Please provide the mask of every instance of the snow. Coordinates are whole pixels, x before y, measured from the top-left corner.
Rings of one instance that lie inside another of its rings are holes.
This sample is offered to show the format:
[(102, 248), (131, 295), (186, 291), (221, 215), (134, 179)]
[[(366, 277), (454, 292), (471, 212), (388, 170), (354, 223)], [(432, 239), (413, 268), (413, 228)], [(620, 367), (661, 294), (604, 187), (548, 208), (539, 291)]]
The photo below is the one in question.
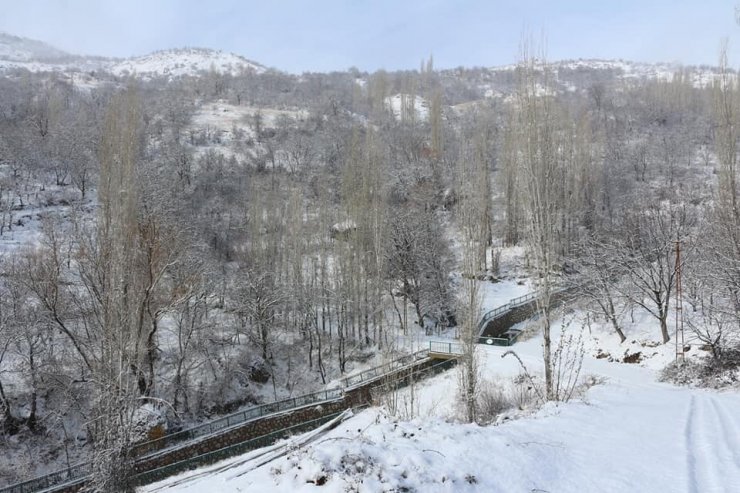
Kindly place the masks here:
[(185, 76), (193, 76), (213, 70), (218, 73), (236, 75), (244, 71), (253, 71), (257, 73), (263, 73), (266, 69), (258, 64), (238, 55), (217, 50), (190, 48), (192, 49), (183, 49), (159, 51), (142, 57), (128, 59), (111, 65), (107, 69), (116, 76), (135, 75), (145, 78), (156, 77), (168, 77), (173, 78)]
[(577, 60), (575, 61), (563, 61), (556, 64), (559, 69), (580, 70), (585, 69), (608, 70), (615, 70), (621, 72), (620, 78), (624, 79), (647, 80), (660, 80), (668, 82), (672, 81), (676, 73), (685, 72), (688, 76), (693, 86), (699, 88), (708, 87), (720, 76), (717, 68), (693, 67), (687, 67), (677, 63), (644, 63), (619, 60)]
[(331, 226), (330, 230), (332, 234), (346, 234), (357, 229), (357, 224), (352, 220), (349, 219), (344, 221), (336, 223)]
[(479, 291), (481, 298), (482, 313), (498, 307), (507, 303), (512, 299), (525, 295), (532, 291), (531, 285), (528, 279), (524, 280), (505, 280), (497, 283), (485, 282), (481, 282)]
[(219, 130), (229, 131), (236, 126), (242, 130), (251, 134), (252, 130), (248, 123), (248, 119), (254, 117), (257, 113), (261, 114), (263, 128), (276, 128), (279, 118), (289, 118), (295, 120), (307, 119), (308, 111), (304, 109), (297, 109), (293, 110), (285, 109), (261, 108), (229, 104), (224, 100), (218, 100), (215, 102), (202, 105), (193, 117), (192, 126), (196, 128), (212, 127)]
[(415, 116), (418, 120), (425, 120), (428, 118), (429, 110), (429, 104), (425, 99), (418, 95), (414, 96), (407, 94), (400, 93), (386, 98), (385, 103), (393, 115), (397, 120), (401, 120), (403, 117), (403, 110), (404, 106), (410, 107), (413, 105)]
[[(385, 491), (455, 492), (460, 491), (508, 492), (513, 491), (599, 491), (610, 492), (633, 491), (710, 492), (733, 491), (740, 482), (740, 415), (734, 411), (740, 406), (740, 395), (733, 392), (719, 393), (676, 387), (654, 381), (655, 373), (649, 369), (588, 359), (585, 370), (608, 378), (607, 382), (590, 389), (583, 400), (557, 406), (548, 404), (529, 417), (487, 427), (458, 423), (443, 415), (447, 408), (438, 408), (407, 421), (399, 421), (378, 408), (370, 409), (351, 419), (307, 447), (296, 450), (265, 465), (236, 474), (217, 474), (190, 473), (147, 487), (141, 491), (199, 492), (280, 491), (368, 492)], [(518, 373), (518, 366), (512, 358), (500, 359), (506, 348), (480, 347), (486, 378), (499, 380)], [(428, 399), (432, 393), (448, 402), (456, 384), (453, 370), (426, 382), (418, 393)], [(529, 366), (539, 362), (539, 341), (534, 339), (515, 349)]]
[[(194, 114), (189, 125), (182, 133), (186, 136), (192, 134), (210, 134), (209, 142), (196, 146), (196, 153), (201, 155), (210, 151), (217, 152), (227, 158), (234, 156), (243, 157), (247, 154), (254, 155), (259, 151), (266, 152), (264, 146), (256, 142), (257, 138), (252, 122), (258, 113), (261, 117), (261, 125), (263, 129), (273, 129), (278, 127), (281, 120), (301, 121), (308, 117), (308, 109), (287, 109), (265, 108), (230, 104), (223, 99), (201, 105)], [(240, 141), (252, 140), (254, 147), (247, 149), (234, 145)], [(276, 162), (282, 167), (282, 161), (276, 156)]]
[(20, 37), (0, 32), (0, 59), (21, 62), (27, 62), (33, 60), (43, 59), (48, 60), (67, 58), (71, 55), (40, 41)]
[[(720, 73), (717, 67), (707, 67), (685, 66), (679, 63), (648, 63), (619, 60), (579, 59), (555, 61), (547, 63), (553, 77), (552, 82), (555, 89), (567, 92), (574, 92), (578, 87), (565, 80), (561, 80), (566, 76), (570, 76), (580, 72), (595, 71), (612, 71), (617, 79), (628, 82), (632, 81), (653, 80), (672, 82), (677, 73), (682, 73), (695, 88), (706, 88), (719, 79)], [(481, 84), (480, 88), (486, 98), (507, 98), (507, 94), (488, 84)], [(518, 64), (510, 64), (502, 66), (492, 67), (488, 70), (493, 74), (511, 72), (517, 69)], [(543, 62), (538, 60), (534, 65), (534, 70), (543, 71)], [(547, 90), (540, 86), (535, 89), (539, 95), (548, 94)], [(730, 77), (734, 79), (738, 76), (733, 73)]]
[(104, 71), (109, 72), (116, 76), (133, 75), (142, 79), (165, 77), (170, 79), (185, 76), (197, 76), (212, 70), (221, 74), (237, 75), (245, 71), (252, 71), (259, 74), (265, 72), (266, 68), (239, 55), (218, 50), (199, 48), (189, 48), (158, 51), (144, 56), (121, 59), (76, 56), (66, 53), (40, 41), (0, 33), (0, 72), (18, 69), (25, 69), (32, 72), (54, 72), (58, 73)]
[[(714, 392), (657, 382), (658, 370), (674, 357), (674, 344), (644, 346), (658, 336), (656, 324), (647, 313), (635, 312), (623, 325), (629, 341), (621, 345), (606, 323), (592, 322), (590, 331), (582, 321), (587, 313), (578, 307), (553, 321), (553, 330), (557, 335), (564, 320), (572, 320), (567, 333), (581, 332), (585, 340), (586, 354), (581, 375), (589, 382), (572, 402), (540, 406), (526, 405), (521, 409), (505, 412), (493, 425), (461, 424), (457, 397), (459, 370), (449, 370), (398, 392), (398, 412), (392, 417), (386, 407), (371, 408), (348, 420), (332, 431), (311, 436), (311, 442), (258, 465), (246, 457), (231, 459), (241, 467), (225, 473), (214, 466), (181, 475), (141, 489), (146, 492), (230, 492), (253, 491), (297, 492), (394, 491), (439, 492), (477, 491), (492, 492), (533, 491), (563, 492), (580, 491), (625, 492), (629, 491), (734, 492), (740, 484), (740, 415), (740, 394), (736, 391)], [(512, 348), (536, 379), (541, 373), (541, 335), (536, 335), (510, 348), (477, 346), (482, 386), (511, 387), (522, 371), (517, 359), (503, 355)], [(497, 283), (481, 283), (484, 310), (532, 289), (514, 278)], [(639, 348), (651, 354), (639, 364), (623, 364), (596, 357), (596, 350), (629, 351)]]

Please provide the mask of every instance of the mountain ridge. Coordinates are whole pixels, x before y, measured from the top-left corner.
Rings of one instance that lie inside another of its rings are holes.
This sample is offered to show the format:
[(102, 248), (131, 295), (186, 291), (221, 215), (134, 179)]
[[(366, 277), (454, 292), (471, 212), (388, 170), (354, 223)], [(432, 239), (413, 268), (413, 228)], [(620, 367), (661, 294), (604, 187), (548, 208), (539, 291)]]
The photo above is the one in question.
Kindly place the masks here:
[[(212, 71), (237, 75), (244, 70), (263, 73), (268, 67), (236, 53), (206, 47), (189, 47), (162, 49), (143, 55), (123, 58), (81, 55), (67, 52), (42, 41), (14, 35), (6, 32), (0, 32), (0, 70), (25, 69), (34, 72), (56, 72), (101, 70), (117, 76), (134, 76), (147, 79), (158, 78), (174, 78), (184, 76), (196, 76)], [(618, 59), (577, 58), (545, 62), (547, 66), (558, 72), (563, 70), (574, 72), (579, 70), (618, 71), (622, 78), (649, 78), (671, 80), (674, 74), (680, 72), (691, 74), (695, 85), (702, 86), (712, 82), (718, 72), (717, 67), (688, 65), (677, 62), (641, 62)], [(497, 66), (462, 68), (471, 70), (480, 69), (492, 74), (505, 73), (516, 69), (517, 63)], [(444, 69), (439, 72), (453, 73), (461, 69)]]

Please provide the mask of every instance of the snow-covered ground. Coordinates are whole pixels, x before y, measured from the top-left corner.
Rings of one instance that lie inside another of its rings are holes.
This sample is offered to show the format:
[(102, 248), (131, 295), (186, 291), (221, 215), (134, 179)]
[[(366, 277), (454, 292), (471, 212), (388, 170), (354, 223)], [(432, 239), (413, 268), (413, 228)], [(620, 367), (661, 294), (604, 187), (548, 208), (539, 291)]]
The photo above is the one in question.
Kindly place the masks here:
[[(566, 333), (582, 333), (585, 355), (581, 376), (588, 382), (571, 402), (538, 407), (531, 403), (501, 414), (493, 425), (462, 424), (458, 394), (459, 370), (453, 369), (398, 392), (394, 417), (385, 406), (364, 411), (330, 431), (310, 435), (310, 443), (297, 448), (300, 437), (263, 450), (271, 454), (275, 447), (283, 451), (266, 461), (260, 451), (145, 487), (141, 491), (173, 493), (267, 491), (377, 492), (381, 491), (440, 492), (474, 491), (495, 492), (657, 491), (676, 492), (735, 492), (740, 488), (740, 395), (737, 391), (714, 392), (657, 382), (658, 370), (674, 357), (674, 346), (650, 343), (658, 337), (656, 326), (647, 314), (637, 312), (623, 321), (628, 340), (621, 345), (606, 323), (592, 322), (590, 329), (582, 322), (586, 312), (578, 308), (553, 322), (554, 334), (565, 320), (571, 320)], [(541, 336), (536, 334), (510, 348), (477, 346), (482, 388), (523, 389), (521, 364), (511, 356), (501, 357), (512, 348), (536, 379), (542, 373)], [(511, 278), (495, 283), (480, 283), (484, 312), (532, 289), (527, 282)], [(619, 363), (618, 351), (633, 352), (641, 347), (646, 357), (638, 364)], [(510, 267), (517, 252), (505, 252), (504, 260)], [(415, 341), (417, 347), (434, 336)], [(603, 357), (609, 351), (616, 357)]]
[[(337, 492), (416, 491), (555, 492), (600, 491), (733, 492), (740, 486), (740, 395), (735, 392), (712, 392), (657, 383), (655, 370), (586, 357), (583, 373), (603, 376), (604, 382), (591, 388), (582, 398), (567, 404), (545, 406), (529, 416), (486, 427), (455, 422), (453, 403), (457, 385), (456, 370), (437, 376), (416, 389), (421, 408), (416, 418), (404, 422), (388, 416), (382, 408), (374, 408), (363, 412), (304, 447), (256, 468), (254, 462), (243, 460), (224, 471), (188, 473), (142, 489), (147, 492), (162, 491), (174, 492), (311, 491)], [(483, 378), (490, 381), (505, 381), (519, 373), (519, 364), (512, 358), (500, 358), (507, 349), (479, 346)], [(540, 367), (540, 339), (534, 338), (514, 347), (530, 370)]]
[[(676, 74), (681, 73), (695, 88), (703, 88), (708, 87), (719, 78), (719, 70), (715, 67), (706, 67), (686, 66), (679, 63), (647, 63), (621, 60), (580, 59), (576, 60), (565, 60), (548, 62), (549, 69), (553, 71), (557, 78), (561, 70), (575, 72), (586, 70), (603, 71), (615, 71), (619, 72), (618, 78), (625, 80), (658, 80), (668, 82), (673, 81)], [(520, 65), (514, 64), (489, 68), (490, 72), (512, 72)], [(539, 60), (534, 69), (542, 70), (543, 64)]]
[(141, 77), (178, 77), (188, 75), (192, 76), (213, 70), (218, 73), (236, 75), (244, 71), (253, 71), (260, 74), (266, 70), (263, 66), (238, 55), (217, 50), (195, 48), (158, 51), (145, 56), (127, 59), (110, 65), (107, 70), (116, 75), (137, 75)]
[(423, 121), (427, 119), (429, 115), (429, 104), (427, 100), (418, 95), (414, 96), (407, 94), (396, 94), (385, 99), (385, 103), (396, 119), (401, 120), (404, 116), (404, 111), (413, 111), (413, 114), (416, 119)]
[(34, 59), (56, 60), (69, 58), (71, 55), (48, 44), (35, 40), (11, 35), (7, 33), (0, 32), (0, 59), (16, 61), (28, 61)]
[[(263, 130), (277, 128), (282, 120), (298, 122), (308, 117), (308, 111), (304, 109), (288, 109), (260, 108), (230, 104), (224, 100), (218, 100), (211, 103), (204, 104), (194, 113), (191, 123), (183, 132), (186, 136), (191, 135), (208, 136), (207, 142), (195, 147), (196, 153), (201, 155), (210, 152), (216, 152), (228, 158), (233, 156), (244, 158), (247, 154), (262, 153), (266, 152), (262, 145), (256, 142), (257, 138), (253, 123), (258, 114), (261, 119), (260, 125)], [(251, 147), (247, 148), (239, 145), (239, 141), (252, 140)], [(276, 165), (283, 165), (278, 152), (276, 158)]]

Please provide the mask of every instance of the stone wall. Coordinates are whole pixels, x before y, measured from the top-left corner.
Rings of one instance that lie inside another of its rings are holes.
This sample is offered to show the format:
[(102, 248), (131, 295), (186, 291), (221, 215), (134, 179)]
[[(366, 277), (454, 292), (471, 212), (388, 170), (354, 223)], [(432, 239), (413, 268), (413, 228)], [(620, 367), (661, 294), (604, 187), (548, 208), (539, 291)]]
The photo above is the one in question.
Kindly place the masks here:
[[(530, 318), (536, 314), (537, 310), (537, 301), (533, 300), (529, 302), (516, 307), (496, 318), (489, 321), (481, 332), (481, 337), (502, 337), (504, 332), (514, 325), (522, 322)], [(554, 308), (571, 300), (575, 296), (576, 288), (568, 288), (556, 292), (551, 295), (551, 303)]]
[[(388, 384), (391, 380), (395, 386), (406, 385), (413, 375), (414, 379), (422, 378), (432, 371), (440, 371), (455, 364), (455, 360), (448, 360), (445, 365), (431, 359), (425, 359), (417, 362), (410, 367), (400, 369), (346, 391), (343, 398), (259, 418), (241, 425), (226, 429), (214, 435), (202, 437), (196, 441), (169, 448), (138, 460), (134, 468), (137, 475), (244, 442), (310, 421), (329, 416), (350, 408), (372, 404), (372, 390)], [(84, 484), (75, 484), (48, 491), (59, 493), (75, 493), (81, 490)], [(199, 462), (199, 466), (206, 465), (207, 461)]]
[(481, 332), (481, 337), (503, 337), (503, 333), (515, 324), (522, 322), (532, 317), (537, 310), (536, 300), (534, 300), (509, 310), (502, 315), (489, 321)]
[(348, 407), (344, 398), (339, 400), (323, 403), (264, 417), (223, 431), (215, 435), (203, 437), (194, 442), (188, 443), (175, 448), (166, 450), (140, 460), (135, 464), (135, 472), (140, 473), (165, 466), (210, 452), (218, 450), (309, 421), (342, 411)]

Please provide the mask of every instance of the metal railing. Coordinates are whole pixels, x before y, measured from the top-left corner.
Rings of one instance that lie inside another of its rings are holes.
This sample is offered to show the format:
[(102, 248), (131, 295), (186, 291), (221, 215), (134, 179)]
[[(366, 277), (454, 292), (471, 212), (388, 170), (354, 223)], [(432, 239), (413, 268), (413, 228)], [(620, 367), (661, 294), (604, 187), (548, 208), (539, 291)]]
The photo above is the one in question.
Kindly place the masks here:
[(0, 488), (0, 493), (30, 493), (51, 488), (55, 486), (66, 485), (80, 481), (87, 477), (91, 472), (91, 464), (88, 462), (74, 465), (68, 468), (51, 473), (46, 475), (2, 488)]
[(203, 454), (155, 469), (137, 474), (133, 480), (134, 485), (144, 485), (159, 481), (178, 473), (201, 466), (213, 463), (263, 447), (270, 445), (276, 441), (296, 433), (312, 430), (336, 418), (345, 411), (341, 411), (329, 415), (307, 421), (258, 437), (214, 451)]
[[(157, 452), (177, 444), (214, 434), (227, 428), (254, 420), (267, 415), (299, 408), (307, 405), (316, 404), (343, 398), (344, 392), (341, 388), (308, 394), (267, 404), (260, 405), (235, 413), (153, 440), (136, 444), (131, 449), (131, 454), (138, 459), (147, 454)], [(82, 480), (91, 473), (91, 465), (88, 461), (42, 476), (9, 486), (0, 489), (0, 493), (31, 493)]]
[(505, 337), (488, 337), (482, 336), (478, 338), (478, 343), (481, 344), (499, 346), (510, 346), (514, 344), (517, 340), (521, 332), (517, 331), (518, 332), (511, 332)]
[[(511, 346), (516, 342), (520, 334), (520, 331), (506, 331), (503, 337), (491, 337), (483, 336), (483, 332), (490, 321), (501, 317), (512, 310), (535, 300), (539, 294), (535, 291), (513, 299), (506, 304), (489, 311), (482, 318), (478, 325), (479, 331), (478, 343), (482, 344), (502, 346)], [(575, 288), (572, 286), (565, 286), (551, 292), (551, 296), (556, 298), (566, 294)]]
[(536, 292), (532, 292), (512, 299), (507, 303), (491, 310), (484, 315), (478, 325), (479, 335), (482, 335), (482, 333), (489, 321), (500, 317), (507, 313), (513, 309), (528, 303), (536, 299), (539, 294)]
[(427, 357), (428, 353), (428, 349), (423, 349), (384, 364), (341, 379), (343, 387), (350, 387), (373, 380), (399, 369), (412, 364)]
[(462, 355), (464, 352), (462, 343), (449, 342), (441, 341), (429, 341), (429, 353), (447, 354), (454, 355)]
[(441, 359), (434, 363), (411, 369), (407, 374), (404, 374), (402, 378), (394, 379), (389, 379), (385, 381), (379, 386), (372, 389), (371, 393), (373, 401), (377, 401), (379, 395), (402, 388), (413, 382), (418, 382), (425, 378), (438, 374), (453, 367), (459, 362), (459, 358)]
[[(179, 444), (203, 437), (213, 435), (225, 429), (257, 419), (267, 415), (299, 408), (307, 405), (316, 404), (343, 398), (345, 388), (339, 388), (309, 394), (257, 406), (232, 414), (152, 440), (134, 445), (131, 450), (132, 455), (138, 459)], [(87, 462), (0, 489), (0, 493), (31, 493), (84, 480), (91, 472), (91, 464)], [(343, 387), (349, 387), (375, 379), (423, 359), (427, 356), (428, 351), (424, 349), (404, 356), (390, 362), (342, 379)]]
[(193, 427), (175, 433), (169, 434), (157, 439), (137, 444), (132, 447), (132, 453), (137, 457), (164, 449), (181, 442), (193, 440), (200, 437), (212, 435), (224, 429), (279, 412), (291, 410), (308, 405), (339, 399), (343, 397), (343, 389), (334, 389), (309, 394), (257, 406)]

